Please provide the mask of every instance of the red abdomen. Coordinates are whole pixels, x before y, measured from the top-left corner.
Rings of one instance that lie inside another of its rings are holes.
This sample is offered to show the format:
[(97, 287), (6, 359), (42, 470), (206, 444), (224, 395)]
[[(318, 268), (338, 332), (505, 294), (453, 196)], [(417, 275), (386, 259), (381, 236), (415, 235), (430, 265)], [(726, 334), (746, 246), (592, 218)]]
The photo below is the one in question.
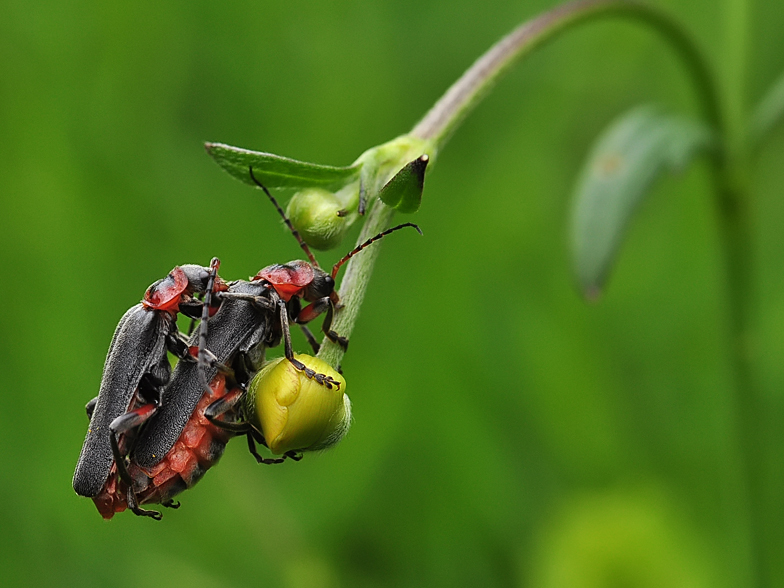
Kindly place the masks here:
[[(210, 404), (226, 395), (225, 377), (219, 373), (210, 384), (210, 393), (204, 393), (190, 419), (172, 448), (162, 461), (151, 468), (143, 468), (132, 462), (127, 467), (134, 481), (134, 488), (140, 505), (165, 503), (181, 492), (195, 485), (208, 469), (218, 462), (224, 451), (226, 444), (233, 434), (212, 424), (204, 415), (204, 411)], [(110, 474), (100, 493), (92, 498), (104, 519), (111, 519), (115, 513), (124, 511), (127, 507), (127, 486), (117, 475), (116, 464), (113, 464)]]

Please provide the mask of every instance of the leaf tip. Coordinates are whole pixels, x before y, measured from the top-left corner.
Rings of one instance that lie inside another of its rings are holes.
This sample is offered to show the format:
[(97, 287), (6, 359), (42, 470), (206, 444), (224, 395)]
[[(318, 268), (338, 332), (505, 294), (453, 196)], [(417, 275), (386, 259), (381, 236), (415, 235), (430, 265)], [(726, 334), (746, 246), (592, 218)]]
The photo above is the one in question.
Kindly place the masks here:
[(598, 303), (603, 293), (602, 288), (597, 284), (593, 283), (584, 286), (582, 290), (583, 295), (586, 301), (592, 304)]

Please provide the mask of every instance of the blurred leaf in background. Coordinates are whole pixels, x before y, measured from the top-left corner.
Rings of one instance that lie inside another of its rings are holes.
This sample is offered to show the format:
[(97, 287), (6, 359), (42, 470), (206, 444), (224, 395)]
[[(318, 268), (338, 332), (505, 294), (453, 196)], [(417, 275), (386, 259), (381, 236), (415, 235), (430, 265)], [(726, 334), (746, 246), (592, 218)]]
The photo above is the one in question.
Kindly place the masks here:
[[(693, 92), (667, 49), (648, 32), (620, 21), (598, 23), (559, 40), (513, 72), (455, 135), (428, 179), (420, 211), (413, 217), (426, 237), (386, 242), (343, 368), (350, 383), (356, 423), (339, 448), (278, 467), (258, 467), (241, 441), (230, 444), (223, 460), (158, 523), (125, 514), (105, 524), (89, 501), (74, 495), (70, 481), (87, 424), (83, 405), (96, 394), (111, 333), (123, 312), (140, 299), (148, 285), (182, 262), (206, 264), (216, 254), (226, 278), (247, 278), (266, 265), (299, 257), (300, 251), (260, 192), (227, 177), (202, 150), (206, 140), (345, 167), (367, 148), (407, 131), (472, 61), (509, 29), (555, 2), (235, 2), (34, 3), (6, 0), (0, 8), (0, 245), (6, 265), (6, 306), (0, 317), (0, 356), (6, 383), (0, 434), (4, 457), (0, 483), (0, 563), (8, 586), (137, 586), (140, 577), (161, 579), (168, 586), (538, 586), (584, 546), (618, 557), (632, 586), (648, 586), (639, 574), (672, 556), (695, 585), (738, 586), (745, 574), (736, 552), (741, 533), (732, 514), (735, 447), (718, 247), (707, 169), (699, 163), (677, 182), (664, 178), (640, 208), (601, 306), (586, 307), (572, 283), (567, 235), (569, 194), (595, 136), (618, 114), (642, 102), (659, 103), (678, 112), (697, 113)], [(756, 167), (758, 327), (750, 347), (775, 420), (784, 417), (784, 282), (780, 252), (784, 250), (783, 135), (775, 132)], [(756, 5), (749, 86), (756, 97), (784, 67), (784, 15), (774, 2)], [(691, 28), (710, 56), (721, 49), (721, 5), (703, 0), (687, 3), (660, 2)], [(770, 518), (782, 520), (783, 442), (774, 438), (769, 445)], [(766, 537), (773, 552), (784, 549), (784, 528)], [(326, 267), (344, 252), (336, 250), (319, 258)], [(653, 498), (628, 488), (656, 488)], [(626, 558), (618, 544), (640, 552)]]

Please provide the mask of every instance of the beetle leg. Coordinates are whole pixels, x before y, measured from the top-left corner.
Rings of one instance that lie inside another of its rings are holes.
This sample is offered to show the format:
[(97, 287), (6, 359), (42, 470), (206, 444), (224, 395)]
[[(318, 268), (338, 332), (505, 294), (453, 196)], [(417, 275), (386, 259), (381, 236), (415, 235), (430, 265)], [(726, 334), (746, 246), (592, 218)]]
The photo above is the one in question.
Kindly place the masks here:
[(155, 520), (161, 520), (162, 516), (160, 512), (156, 511), (143, 509), (139, 506), (138, 501), (132, 486), (128, 485), (127, 498), (128, 507), (138, 516), (147, 516), (152, 518)]
[(294, 461), (300, 461), (304, 457), (303, 453), (292, 450), (285, 453), (284, 456)]
[(123, 455), (119, 446), (119, 436), (144, 423), (157, 411), (158, 405), (154, 403), (148, 403), (118, 417), (109, 425), (111, 446), (119, 477), (127, 486), (127, 501), (129, 508), (137, 515), (151, 517), (159, 521), (162, 515), (158, 512), (140, 508), (133, 486), (133, 479), (127, 469), (127, 456)]
[(119, 436), (139, 426), (145, 422), (157, 411), (158, 405), (154, 403), (149, 403), (130, 411), (126, 412), (113, 420), (109, 426), (111, 447), (120, 478), (132, 489), (133, 485), (133, 480), (127, 469), (126, 464), (127, 456), (122, 454), (119, 445)]
[(305, 324), (313, 320), (327, 310), (331, 301), (329, 297), (323, 297), (309, 304), (300, 310), (297, 315), (296, 322), (299, 324)]
[(89, 420), (90, 419), (91, 421), (93, 413), (99, 397), (95, 397), (88, 402), (85, 407), (86, 412)]
[(264, 458), (256, 452), (254, 441), (268, 448), (266, 441), (260, 431), (251, 425), (251, 430), (248, 439), (249, 449), (259, 463), (268, 464), (272, 464), (283, 463), (286, 459), (290, 459), (293, 461), (300, 461), (304, 457), (302, 453), (292, 450), (285, 452), (281, 458)]
[(320, 349), (320, 344), (307, 326), (301, 324), (300, 327), (309, 344), (316, 355)]
[(236, 387), (223, 397), (211, 403), (204, 411), (204, 416), (214, 425), (220, 428), (236, 434), (246, 434), (249, 450), (259, 464), (274, 464), (283, 463), (287, 456), (279, 458), (266, 458), (259, 454), (255, 445), (254, 438), (258, 436), (261, 440), (259, 442), (264, 444), (263, 437), (253, 425), (249, 422), (228, 422), (217, 419), (222, 415), (231, 410), (239, 403), (246, 393), (244, 389)]
[(285, 455), (279, 458), (266, 458), (259, 454), (256, 447), (253, 434), (249, 431), (246, 435), (248, 444), (248, 448), (250, 452), (254, 457), (259, 464), (263, 464), (267, 465), (283, 463), (286, 459), (287, 456)]
[(304, 324), (309, 322), (326, 311), (326, 315), (322, 324), (322, 331), (329, 340), (341, 346), (346, 351), (348, 346), (348, 339), (339, 335), (331, 329), (334, 313), (334, 305), (332, 301), (329, 297), (323, 297), (308, 305), (299, 312), (296, 321), (299, 324)]
[(203, 350), (204, 354), (203, 359), (205, 364), (209, 367), (214, 367), (221, 373), (228, 376), (234, 376), (235, 374), (234, 370), (228, 365), (224, 363), (219, 361), (215, 355), (208, 349)]
[(161, 503), (163, 507), (169, 508), (176, 509), (180, 508), (181, 504), (179, 501), (174, 501), (172, 498), (168, 500)]
[(310, 379), (314, 379), (320, 384), (325, 386), (330, 390), (334, 384), (338, 389), (341, 384), (329, 376), (315, 372), (304, 364), (295, 358), (292, 345), (288, 319), (288, 311), (286, 305), (282, 300), (278, 299), (282, 331), (284, 340), (284, 350), (285, 356), (297, 370), (301, 371)]
[(251, 423), (243, 422), (230, 422), (218, 419), (223, 415), (232, 410), (241, 400), (245, 394), (245, 390), (239, 387), (235, 387), (224, 396), (214, 401), (204, 409), (204, 415), (212, 424), (220, 428), (236, 434), (246, 434)]
[(331, 326), (334, 314), (334, 306), (331, 299), (328, 299), (329, 303), (325, 318), (322, 324), (322, 330), (327, 338), (334, 343), (340, 345), (343, 350), (347, 351), (349, 342), (347, 338), (339, 335), (331, 329)]
[(297, 367), (297, 369), (303, 369), (306, 367), (300, 361), (295, 360), (290, 331), (288, 316), (288, 310), (285, 304), (282, 300), (278, 299), (279, 311), (281, 326), (284, 342), (284, 351), (285, 357)]
[(275, 303), (271, 302), (266, 296), (258, 296), (251, 294), (247, 294), (235, 292), (216, 292), (215, 296), (220, 299), (231, 298), (248, 301), (255, 305), (263, 310), (274, 310), (275, 306)]
[[(193, 316), (187, 313), (190, 311), (190, 307), (193, 303), (193, 300), (186, 303), (181, 303), (181, 307), (180, 312), (191, 318), (191, 319), (187, 333), (187, 337), (190, 338), (195, 328), (197, 321), (200, 317), (200, 314), (197, 316)], [(202, 302), (205, 294), (199, 293), (197, 295), (196, 302), (198, 302), (199, 314), (203, 309), (203, 304)], [(185, 307), (186, 312), (183, 312), (182, 308), (182, 304), (185, 304), (186, 308)]]
[(175, 323), (171, 323), (173, 327), (167, 335), (166, 342), (167, 349), (180, 360), (191, 361), (196, 361), (196, 358), (192, 354), (188, 342), (179, 331)]
[(178, 307), (179, 312), (185, 316), (190, 318), (194, 321), (201, 318), (203, 306), (203, 302), (194, 298), (189, 300), (181, 302)]

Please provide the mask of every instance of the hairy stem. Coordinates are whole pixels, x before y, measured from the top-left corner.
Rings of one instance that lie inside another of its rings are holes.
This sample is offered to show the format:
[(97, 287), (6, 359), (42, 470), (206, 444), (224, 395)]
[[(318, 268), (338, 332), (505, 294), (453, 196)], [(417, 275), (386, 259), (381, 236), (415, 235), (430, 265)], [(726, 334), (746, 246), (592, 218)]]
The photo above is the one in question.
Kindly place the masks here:
[[(722, 133), (723, 129), (720, 106), (713, 78), (701, 54), (689, 35), (665, 13), (631, 0), (577, 0), (557, 7), (521, 25), (494, 45), (465, 72), (412, 130), (409, 136), (425, 141), (433, 162), (437, 153), (460, 123), (491, 89), (493, 85), (513, 64), (570, 27), (603, 16), (622, 16), (631, 17), (649, 25), (671, 43), (692, 75), (707, 121)], [(333, 326), (336, 332), (348, 337), (352, 331), (381, 244), (377, 244), (348, 262), (340, 291), (343, 307), (337, 314)], [(395, 211), (376, 201), (356, 244), (358, 244), (389, 226)], [(338, 366), (344, 353), (335, 343), (325, 341), (318, 356), (334, 366)], [(372, 193), (376, 193), (381, 186), (376, 186)]]
[(444, 95), (414, 128), (411, 134), (417, 137), (433, 141), (437, 148), (441, 147), (465, 117), (491, 89), (495, 81), (514, 64), (571, 27), (601, 17), (616, 16), (629, 17), (646, 24), (665, 37), (681, 57), (695, 84), (706, 119), (716, 129), (723, 131), (720, 105), (714, 80), (705, 60), (690, 36), (679, 24), (666, 14), (650, 6), (629, 0), (577, 0), (559, 6), (522, 24), (488, 50)]
[[(340, 293), (341, 303), (343, 307), (336, 315), (332, 328), (341, 335), (348, 338), (352, 333), (378, 253), (380, 243), (376, 243), (349, 261), (341, 284)], [(358, 239), (358, 245), (389, 227), (394, 211), (380, 200), (376, 199), (369, 212)], [(326, 339), (318, 355), (322, 359), (334, 367), (339, 366), (344, 353), (342, 347)]]

